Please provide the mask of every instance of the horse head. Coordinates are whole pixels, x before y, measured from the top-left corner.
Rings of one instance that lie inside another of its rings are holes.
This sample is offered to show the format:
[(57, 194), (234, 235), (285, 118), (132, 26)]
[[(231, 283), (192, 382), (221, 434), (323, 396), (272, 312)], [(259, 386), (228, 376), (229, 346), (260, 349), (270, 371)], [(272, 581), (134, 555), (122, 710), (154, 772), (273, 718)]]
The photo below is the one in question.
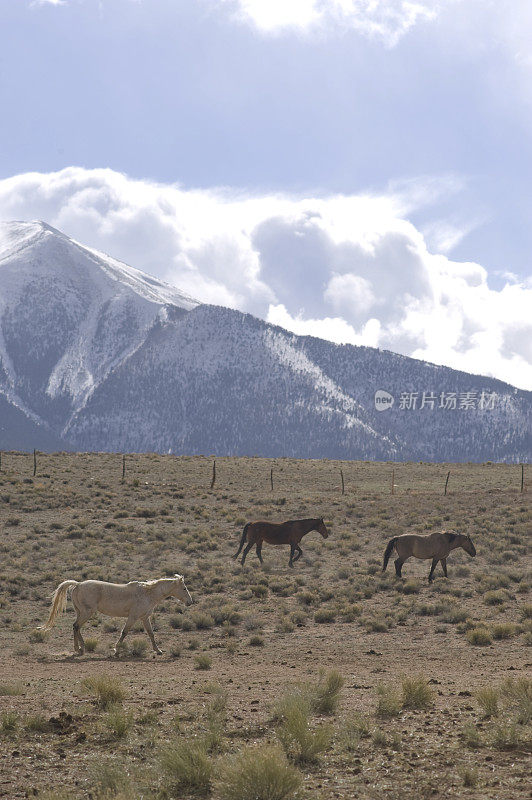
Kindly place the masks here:
[(328, 532), (326, 526), (325, 526), (323, 518), (321, 518), (317, 521), (317, 525), (316, 530), (321, 534), (324, 539), (328, 538)]
[(472, 557), (476, 557), (476, 550), (474, 545), (471, 539), (470, 535), (462, 535), (462, 539), (461, 544), (462, 548)]
[(190, 605), (194, 602), (186, 587), (183, 575), (175, 574), (173, 581), (172, 591), (171, 595), (175, 597), (186, 605)]

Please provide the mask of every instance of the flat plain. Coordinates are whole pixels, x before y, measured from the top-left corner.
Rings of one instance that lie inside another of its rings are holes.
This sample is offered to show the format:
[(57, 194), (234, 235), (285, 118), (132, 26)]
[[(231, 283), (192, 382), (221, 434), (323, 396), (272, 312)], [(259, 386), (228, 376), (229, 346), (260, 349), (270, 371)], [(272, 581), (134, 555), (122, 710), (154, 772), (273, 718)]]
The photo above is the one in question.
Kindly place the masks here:
[[(38, 454), (35, 476), (32, 455), (2, 452), (0, 488), (0, 796), (11, 798), (186, 798), (200, 795), (231, 800), (300, 798), (529, 798), (532, 743), (532, 646), (530, 466), (522, 493), (520, 465), (349, 462), (247, 458), (216, 458), (216, 483), (211, 487), (213, 457), (126, 455), (124, 479), (121, 454)], [(144, 580), (182, 573), (195, 604), (185, 609), (174, 600), (163, 601), (153, 616), (155, 635), (164, 655), (156, 657), (142, 628), (130, 634), (118, 659), (111, 655), (122, 621), (100, 616), (82, 629), (91, 652), (72, 656), (73, 603), (46, 636), (37, 627), (46, 621), (52, 592), (63, 579)], [(390, 538), (407, 532), (426, 534), (443, 529), (472, 535), (478, 553), (475, 559), (458, 549), (449, 555), (447, 580), (438, 565), (433, 585), (426, 583), (431, 562), (410, 560), (397, 581), (391, 561), (385, 574), (381, 570), (383, 551)], [(330, 532), (326, 541), (314, 531), (302, 540), (303, 558), (290, 570), (288, 548), (264, 545), (262, 567), (252, 549), (243, 568), (233, 560), (244, 524), (257, 518), (275, 521), (322, 516)], [(278, 794), (274, 794), (263, 767), (266, 762), (279, 773)], [(246, 770), (253, 777), (253, 791), (242, 777)]]

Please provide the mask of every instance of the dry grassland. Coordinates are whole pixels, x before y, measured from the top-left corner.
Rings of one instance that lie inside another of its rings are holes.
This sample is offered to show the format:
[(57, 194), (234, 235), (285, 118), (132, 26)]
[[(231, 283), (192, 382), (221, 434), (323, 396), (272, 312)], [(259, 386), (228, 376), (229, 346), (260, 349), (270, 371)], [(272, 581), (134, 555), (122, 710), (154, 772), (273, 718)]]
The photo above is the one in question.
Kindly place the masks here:
[[(128, 455), (124, 482), (119, 454), (39, 454), (34, 478), (32, 455), (3, 453), (0, 478), (0, 796), (54, 798), (185, 798), (204, 795), (214, 800), (368, 798), (479, 798), (523, 800), (530, 797), (532, 617), (530, 543), (530, 491), (520, 492), (521, 467), (504, 465), (394, 464), (249, 458), (217, 459), (217, 482), (210, 490), (212, 458)], [(122, 621), (101, 617), (82, 630), (92, 652), (72, 657), (72, 604), (48, 636), (36, 629), (47, 618), (51, 593), (62, 580), (94, 578), (122, 582), (182, 572), (196, 605), (184, 610), (175, 600), (164, 601), (153, 616), (155, 635), (165, 654), (156, 657), (143, 630), (131, 633), (120, 659), (110, 657)], [(434, 585), (426, 584), (430, 562), (407, 561), (401, 582), (394, 577), (393, 563), (381, 574), (382, 553), (389, 538), (407, 532), (427, 533), (444, 529), (471, 534), (479, 555), (472, 560), (461, 549), (450, 554), (448, 581), (437, 567)], [(289, 548), (263, 547), (264, 567), (251, 550), (244, 569), (232, 559), (245, 521), (256, 519), (280, 520), (323, 515), (331, 533), (328, 541), (311, 532), (302, 542), (304, 554), (293, 570), (288, 568)], [(451, 472), (447, 496), (442, 495), (448, 468)], [(345, 478), (345, 495), (341, 494), (340, 468)], [(395, 494), (391, 494), (392, 468), (395, 472)]]

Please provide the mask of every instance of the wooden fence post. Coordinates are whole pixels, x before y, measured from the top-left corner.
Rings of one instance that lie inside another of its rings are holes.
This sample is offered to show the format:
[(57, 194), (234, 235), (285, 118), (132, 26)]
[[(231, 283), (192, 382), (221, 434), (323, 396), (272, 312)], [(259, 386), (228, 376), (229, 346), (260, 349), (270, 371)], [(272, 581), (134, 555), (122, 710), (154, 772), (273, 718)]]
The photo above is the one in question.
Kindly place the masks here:
[(345, 491), (344, 478), (343, 471), (340, 469), (341, 480), (342, 488), (342, 495), (346, 494), (345, 493)]
[[(524, 464), (521, 464), (521, 488), (520, 490), (522, 494), (524, 491)], [(0, 462), (0, 467), (1, 465), (1, 460)]]
[(210, 486), (210, 487), (212, 490), (214, 486), (216, 481), (216, 461), (213, 462), (212, 478)]
[(444, 491), (444, 495), (448, 494), (447, 493), (448, 482), (449, 480), (450, 474), (450, 470), (449, 470), (446, 477), (445, 487)]
[(34, 448), (33, 455), (33, 476), (35, 477), (37, 469), (36, 451)]
[(395, 486), (394, 479), (395, 472), (396, 471), (392, 470), (392, 475), (391, 492), (392, 496), (394, 493)]
[(126, 479), (125, 478), (126, 460), (125, 454), (123, 454), (122, 465), (122, 480)]
[(0, 450), (0, 471), (2, 468), (2, 453)]
[(270, 473), (270, 479), (271, 489), (272, 493), (274, 491), (273, 476), (273, 468), (271, 468)]

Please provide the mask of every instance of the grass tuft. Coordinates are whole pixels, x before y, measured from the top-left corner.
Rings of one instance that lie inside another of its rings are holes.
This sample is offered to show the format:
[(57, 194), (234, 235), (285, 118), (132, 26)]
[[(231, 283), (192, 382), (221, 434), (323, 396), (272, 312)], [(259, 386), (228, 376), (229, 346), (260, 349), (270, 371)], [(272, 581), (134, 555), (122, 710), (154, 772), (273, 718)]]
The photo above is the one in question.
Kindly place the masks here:
[(401, 694), (395, 685), (387, 685), (380, 683), (376, 687), (378, 697), (377, 704), (377, 708), (376, 712), (378, 716), (386, 718), (400, 715), (402, 707), (402, 699)]
[(181, 797), (181, 792), (195, 793), (203, 796), (210, 792), (213, 773), (213, 766), (203, 742), (196, 740), (183, 740), (173, 744), (168, 744), (161, 752), (160, 761), (166, 787), (175, 797)]
[(403, 708), (412, 709), (426, 709), (432, 706), (433, 702), (433, 692), (424, 676), (416, 676), (412, 678), (402, 678), (402, 702)]
[(100, 675), (96, 675), (85, 678), (82, 682), (82, 686), (91, 694), (95, 696), (97, 704), (103, 709), (107, 709), (111, 706), (121, 703), (125, 697), (125, 692), (121, 682), (118, 678), (105, 674)]
[(227, 764), (223, 766), (221, 776), (217, 785), (217, 792), (222, 800), (289, 800), (295, 797), (301, 783), (301, 775), (295, 767), (288, 763), (286, 756), (277, 748), (270, 745), (264, 745), (256, 747), (250, 747), (233, 757)]

